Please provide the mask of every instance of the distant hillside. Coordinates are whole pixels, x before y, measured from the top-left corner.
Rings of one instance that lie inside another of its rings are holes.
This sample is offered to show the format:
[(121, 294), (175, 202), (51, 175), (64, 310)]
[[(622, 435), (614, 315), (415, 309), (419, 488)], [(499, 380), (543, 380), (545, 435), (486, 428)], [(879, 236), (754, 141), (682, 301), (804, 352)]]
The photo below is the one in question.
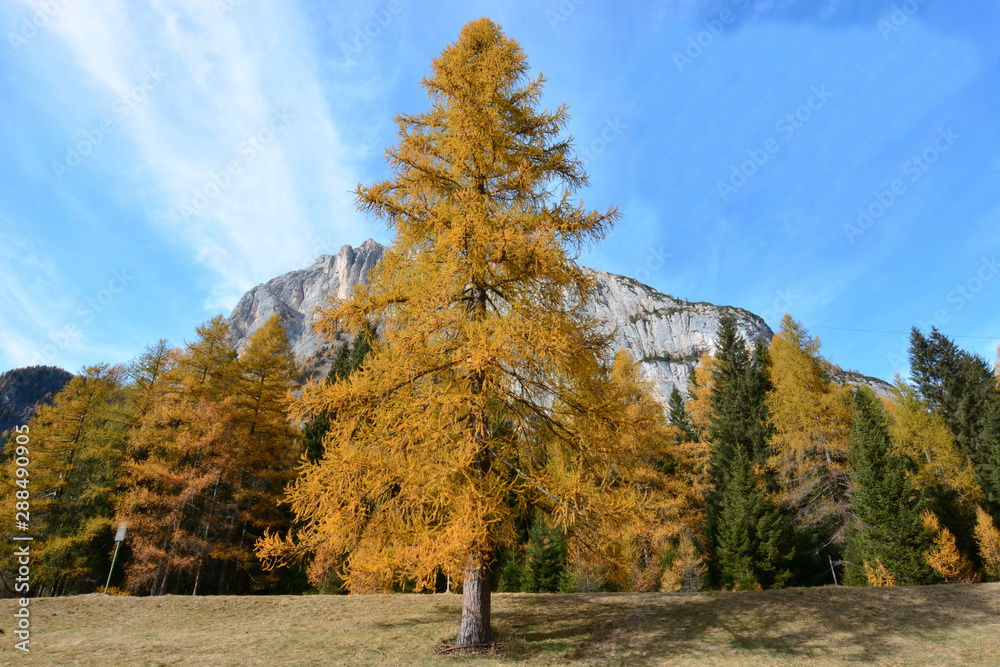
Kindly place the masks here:
[(74, 375), (58, 367), (42, 366), (34, 366), (12, 370), (0, 374), (0, 448), (6, 440), (8, 433), (13, 427), (23, 424), (32, 417), (38, 404), (50, 401)]

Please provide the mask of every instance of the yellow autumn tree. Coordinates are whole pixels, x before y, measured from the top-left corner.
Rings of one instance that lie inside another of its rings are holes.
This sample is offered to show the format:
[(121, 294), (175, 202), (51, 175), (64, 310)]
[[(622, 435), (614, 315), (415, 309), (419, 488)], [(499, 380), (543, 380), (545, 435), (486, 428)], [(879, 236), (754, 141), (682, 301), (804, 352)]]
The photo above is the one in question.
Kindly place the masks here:
[(282, 496), (285, 488), (294, 478), (299, 459), (304, 451), (301, 430), (292, 426), (289, 418), (290, 404), (289, 391), (295, 387), (296, 368), (290, 344), (279, 316), (275, 314), (256, 330), (239, 356), (231, 406), (236, 432), (233, 451), (229, 454), (234, 460), (232, 486), (234, 509), (221, 540), (225, 545), (227, 560), (239, 570), (252, 572), (255, 577), (263, 580), (257, 568), (259, 562), (253, 552), (254, 542), (267, 530), (285, 530), (290, 524), (290, 514), (286, 506), (278, 506), (276, 500)]
[(711, 404), (710, 399), (714, 360), (710, 354), (705, 353), (700, 356), (698, 364), (694, 370), (691, 380), (690, 394), (685, 405), (695, 427), (700, 433), (707, 433), (710, 423)]
[(678, 538), (676, 548), (669, 555), (669, 562), (663, 571), (660, 581), (660, 591), (665, 592), (692, 592), (701, 590), (708, 570), (703, 554), (699, 553), (694, 536), (688, 532), (684, 532)]
[(925, 510), (922, 514), (923, 523), (926, 529), (930, 532), (933, 543), (931, 550), (926, 554), (926, 559), (929, 566), (948, 583), (957, 582), (976, 583), (979, 579), (972, 562), (958, 549), (954, 534), (946, 527), (942, 527), (938, 518), (931, 510)]
[(876, 558), (875, 564), (864, 561), (863, 566), (868, 585), (874, 587), (894, 587), (896, 584), (896, 580), (889, 570), (885, 567), (880, 558)]
[(941, 415), (931, 409), (914, 388), (897, 375), (893, 389), (893, 399), (888, 408), (894, 452), (910, 459), (917, 468), (912, 480), (916, 488), (924, 491), (951, 490), (962, 504), (971, 504), (983, 498), (971, 461), (957, 448), (951, 431)]
[(980, 555), (987, 578), (992, 581), (1000, 581), (1000, 531), (996, 527), (992, 517), (981, 507), (976, 507), (976, 525), (974, 531), (974, 536), (978, 545)]
[(821, 527), (834, 543), (843, 543), (843, 530), (850, 513), (848, 495), (850, 480), (847, 460), (849, 431), (852, 417), (849, 403), (850, 389), (839, 387), (829, 379), (820, 355), (820, 341), (786, 313), (779, 332), (773, 338), (770, 346), (772, 391), (768, 395), (767, 400), (775, 431), (771, 444), (773, 452), (771, 464), (778, 473), (780, 490), (778, 499), (794, 516), (799, 527)]
[[(129, 589), (161, 594), (171, 591), (203, 591), (208, 582), (221, 594), (229, 591), (258, 590), (274, 582), (276, 574), (262, 571), (252, 546), (266, 529), (282, 529), (290, 525), (290, 514), (277, 503), (291, 478), (302, 450), (298, 431), (289, 424), (288, 395), (295, 372), (290, 346), (277, 315), (261, 326), (253, 335), (239, 357), (229, 344), (227, 326), (220, 316), (197, 328), (198, 339), (164, 361), (158, 374), (142, 391), (148, 404), (130, 439), (130, 458), (124, 468), (126, 487), (118, 505), (119, 517), (131, 521), (128, 538), (134, 557), (127, 570)], [(147, 359), (144, 367), (152, 367), (154, 359)]]
[(273, 564), (310, 551), (344, 556), (345, 581), (371, 588), (408, 577), (428, 587), (439, 570), (461, 575), (464, 600), (458, 645), (469, 646), (491, 642), (489, 568), (493, 552), (514, 539), (513, 516), (527, 506), (541, 509), (578, 544), (606, 559), (610, 576), (627, 578), (635, 552), (622, 548), (620, 536), (653, 543), (662, 503), (656, 496), (661, 473), (650, 457), (662, 447), (663, 413), (637, 381), (636, 363), (623, 354), (612, 360), (611, 339), (582, 309), (595, 284), (593, 275), (577, 267), (573, 259), (585, 245), (599, 241), (618, 216), (615, 209), (592, 213), (571, 198), (588, 181), (563, 132), (568, 118), (566, 107), (540, 111), (543, 78), (531, 78), (525, 54), (494, 22), (482, 18), (463, 27), (459, 40), (446, 48), (424, 80), (432, 108), (424, 113), (398, 116), (398, 145), (386, 151), (395, 178), (357, 189), (360, 208), (385, 220), (393, 240), (366, 284), (322, 313), (318, 329), (331, 337), (340, 326), (359, 331), (367, 320), (384, 323), (373, 353), (346, 381), (305, 387), (297, 415), (337, 414), (324, 440), (325, 456), (306, 468), (287, 493), (299, 526), (287, 535), (272, 534), (258, 544), (258, 553)]
[[(118, 490), (117, 471), (124, 457), (129, 417), (124, 408), (123, 367), (99, 364), (86, 367), (66, 384), (49, 405), (42, 405), (26, 426), (26, 456), (30, 462), (30, 482), (19, 487), (13, 457), (0, 470), (0, 488), (4, 493), (0, 504), (13, 522), (16, 509), (31, 508), (24, 511), (34, 542), (32, 548), (32, 592), (53, 595), (92, 592), (107, 574), (114, 516), (113, 500)], [(0, 570), (16, 571), (16, 563), (12, 557), (16, 543), (6, 540), (0, 548)]]
[(196, 329), (198, 337), (182, 351), (174, 351), (164, 360), (162, 370), (144, 391), (150, 398), (129, 440), (129, 457), (122, 469), (125, 489), (118, 502), (118, 517), (131, 523), (126, 538), (134, 557), (126, 569), (128, 588), (134, 592), (145, 591), (154, 596), (182, 590), (198, 593), (204, 567), (218, 555), (220, 538), (234, 509), (226, 491), (237, 461), (232, 455), (236, 434), (230, 395), (236, 380), (236, 353), (227, 343), (227, 328), (220, 315)]
[[(690, 477), (694, 492), (702, 500), (706, 497), (710, 489), (711, 483), (708, 472), (711, 444), (708, 439), (711, 411), (711, 392), (714, 361), (711, 355), (704, 353), (701, 357), (691, 376), (689, 395), (684, 405), (696, 435), (692, 441), (686, 443), (679, 433), (674, 436), (678, 442), (678, 449), (686, 452), (689, 463)], [(702, 528), (700, 520), (698, 525), (692, 527), (695, 533), (700, 534)]]

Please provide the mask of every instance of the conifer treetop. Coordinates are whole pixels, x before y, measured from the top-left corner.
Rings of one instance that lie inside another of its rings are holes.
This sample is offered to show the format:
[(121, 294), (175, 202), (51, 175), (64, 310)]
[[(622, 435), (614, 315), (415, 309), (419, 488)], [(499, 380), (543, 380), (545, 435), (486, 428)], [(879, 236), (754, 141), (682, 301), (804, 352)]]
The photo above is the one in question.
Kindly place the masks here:
[[(469, 306), (477, 289), (487, 311), (521, 298), (529, 285), (538, 300), (561, 302), (563, 288), (583, 299), (593, 283), (572, 261), (583, 247), (601, 240), (619, 216), (615, 206), (605, 212), (587, 211), (570, 197), (587, 182), (581, 161), (574, 156), (570, 138), (560, 137), (569, 117), (565, 105), (553, 111), (538, 109), (545, 77), (529, 78), (527, 60), (521, 48), (488, 19), (479, 19), (464, 27), (459, 39), (434, 60), (431, 75), (422, 81), (429, 94), (432, 109), (421, 113), (397, 115), (398, 144), (386, 150), (395, 178), (356, 189), (358, 207), (384, 220), (394, 237), (369, 285), (357, 289), (350, 305), (337, 311), (340, 322), (353, 330), (404, 303), (414, 303), (420, 310), (443, 308), (459, 297)], [(405, 287), (405, 280), (420, 279), (427, 287), (418, 295)], [(332, 334), (339, 321), (328, 318), (322, 328)]]

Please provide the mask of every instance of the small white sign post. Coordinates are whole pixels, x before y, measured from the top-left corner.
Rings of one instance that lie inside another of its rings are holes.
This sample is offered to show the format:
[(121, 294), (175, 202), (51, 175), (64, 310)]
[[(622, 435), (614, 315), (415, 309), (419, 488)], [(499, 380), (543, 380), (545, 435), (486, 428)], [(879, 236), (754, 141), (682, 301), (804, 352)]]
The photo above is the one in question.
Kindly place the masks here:
[(125, 537), (126, 531), (129, 524), (127, 521), (121, 521), (118, 525), (115, 537), (116, 546), (111, 567), (105, 589), (104, 593), (107, 594), (113, 569), (117, 556), (118, 550)]

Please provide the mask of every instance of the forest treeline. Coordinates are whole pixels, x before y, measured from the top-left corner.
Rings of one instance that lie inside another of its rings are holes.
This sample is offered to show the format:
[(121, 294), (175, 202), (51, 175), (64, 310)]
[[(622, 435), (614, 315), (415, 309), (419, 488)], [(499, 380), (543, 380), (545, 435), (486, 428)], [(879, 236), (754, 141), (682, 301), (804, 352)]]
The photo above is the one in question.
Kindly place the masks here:
[[(112, 584), (133, 594), (278, 592), (302, 589), (295, 572), (264, 572), (253, 552), (254, 541), (268, 527), (288, 525), (290, 513), (277, 504), (285, 486), (292, 478), (302, 450), (302, 434), (288, 422), (287, 396), (296, 370), (287, 337), (276, 317), (259, 329), (239, 355), (230, 347), (228, 327), (219, 315), (197, 329), (197, 338), (182, 349), (173, 349), (162, 339), (129, 364), (87, 366), (28, 422), (27, 490), (18, 486), (13, 457), (16, 448), (8, 447), (2, 478), (4, 512), (13, 520), (17, 492), (29, 491), (30, 519), (24, 533), (32, 536), (31, 591), (40, 596), (102, 591), (108, 575), (116, 520), (127, 520), (129, 525)], [(4, 540), (3, 586), (7, 595), (13, 591), (12, 541)]]
[[(867, 389), (836, 385), (816, 339), (787, 314), (769, 346), (744, 342), (731, 316), (721, 319), (716, 354), (701, 358), (687, 392), (673, 391), (662, 421), (655, 462), (667, 482), (645, 491), (661, 495), (662, 523), (639, 541), (623, 535), (622, 551), (634, 566), (627, 584), (603, 575), (602, 567), (535, 507), (519, 505), (516, 535), (492, 560), (494, 585), (506, 591), (761, 589), (797, 585), (899, 585), (1000, 580), (1000, 392), (997, 375), (986, 360), (963, 350), (937, 331), (911, 333), (909, 381), (897, 377), (890, 400)], [(285, 332), (276, 316), (261, 327), (239, 353), (231, 348), (221, 315), (198, 328), (194, 342), (173, 349), (162, 339), (129, 364), (87, 366), (28, 422), (29, 482), (18, 482), (11, 445), (5, 449), (0, 486), (9, 527), (18, 501), (29, 500), (32, 547), (32, 595), (65, 595), (104, 590), (118, 521), (130, 522), (111, 582), (115, 591), (139, 595), (285, 593), (346, 591), (341, 570), (346, 554), (320, 552), (291, 567), (265, 567), (254, 548), (264, 535), (286, 533), (296, 523), (285, 489), (325, 455), (323, 438), (337, 414), (320, 411), (299, 428), (291, 419), (296, 367)], [(344, 382), (379, 345), (371, 327), (342, 346), (325, 382)], [(2, 594), (14, 595), (13, 541), (3, 540)], [(374, 588), (413, 589), (389, 578)], [(441, 571), (436, 589), (450, 588), (449, 572)], [(355, 590), (371, 590), (357, 577)]]

